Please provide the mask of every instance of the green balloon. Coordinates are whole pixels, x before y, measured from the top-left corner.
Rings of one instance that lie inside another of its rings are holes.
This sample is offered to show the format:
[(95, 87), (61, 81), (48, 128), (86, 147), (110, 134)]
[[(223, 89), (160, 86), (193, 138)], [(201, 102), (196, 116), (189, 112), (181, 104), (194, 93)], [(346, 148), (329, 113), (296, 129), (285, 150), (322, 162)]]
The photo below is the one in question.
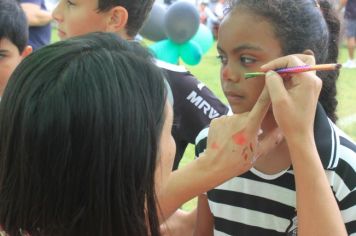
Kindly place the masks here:
[(207, 26), (203, 24), (200, 24), (197, 32), (193, 37), (191, 40), (199, 44), (202, 49), (204, 55), (209, 49), (210, 49), (213, 44), (214, 40), (213, 34)]
[(191, 65), (198, 65), (201, 60), (203, 53), (201, 47), (195, 42), (191, 40), (185, 43), (180, 46), (180, 55), (182, 59), (186, 64)]
[(163, 61), (173, 64), (178, 64), (179, 54), (179, 45), (175, 43), (168, 39), (167, 39), (155, 43), (149, 46), (149, 48), (153, 53), (156, 58)]

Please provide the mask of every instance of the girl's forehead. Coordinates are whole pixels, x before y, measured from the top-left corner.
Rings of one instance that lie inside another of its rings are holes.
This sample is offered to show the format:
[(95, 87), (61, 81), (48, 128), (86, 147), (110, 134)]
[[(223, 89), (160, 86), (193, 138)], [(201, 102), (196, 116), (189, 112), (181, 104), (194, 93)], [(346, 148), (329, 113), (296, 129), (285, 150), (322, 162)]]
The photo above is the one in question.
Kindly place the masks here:
[(266, 19), (262, 17), (256, 15), (249, 12), (241, 11), (235, 11), (226, 16), (219, 29), (218, 41), (217, 46), (219, 51), (223, 51), (227, 53), (231, 52), (234, 53), (243, 52), (247, 50), (252, 51), (268, 52), (268, 54), (272, 54), (281, 55), (281, 48), (279, 40), (276, 36), (274, 28), (272, 24)]
[[(237, 11), (233, 11), (226, 16), (220, 26), (219, 32), (223, 37), (225, 36), (230, 37), (238, 35), (240, 39), (241, 38), (249, 37), (258, 38), (254, 36), (263, 35), (263, 33), (265, 37), (270, 37), (275, 38), (274, 31), (274, 27), (269, 20), (265, 18), (252, 13), (253, 12)], [(232, 38), (237, 38), (236, 36)]]
[(252, 9), (246, 8), (248, 7), (240, 6), (242, 7), (237, 7), (233, 9), (227, 13), (225, 18), (234, 18), (232, 19), (246, 18), (249, 20), (253, 20), (249, 23), (254, 24), (256, 20), (258, 22), (262, 21), (270, 24), (270, 20), (264, 16), (261, 15), (257, 12)]

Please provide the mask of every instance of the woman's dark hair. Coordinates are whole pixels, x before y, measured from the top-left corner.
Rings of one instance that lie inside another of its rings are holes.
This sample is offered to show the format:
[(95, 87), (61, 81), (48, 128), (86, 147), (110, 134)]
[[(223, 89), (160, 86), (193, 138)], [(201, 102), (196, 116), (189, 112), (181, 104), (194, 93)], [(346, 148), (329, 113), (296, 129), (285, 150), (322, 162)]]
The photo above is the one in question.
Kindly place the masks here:
[(31, 236), (42, 235), (51, 236), (64, 235), (69, 236), (88, 235), (99, 236), (128, 235), (159, 235), (159, 225), (156, 208), (154, 177), (160, 137), (164, 121), (164, 112), (166, 92), (161, 72), (153, 63), (148, 53), (136, 43), (122, 40), (112, 34), (102, 33), (93, 33), (88, 35), (74, 38), (47, 46), (33, 53), (22, 62), (12, 75), (1, 101), (0, 110), (0, 224), (10, 236), (20, 235), (20, 229), (27, 231)]
[[(284, 55), (302, 53), (308, 49), (313, 51), (318, 64), (325, 63), (336, 63), (338, 58), (338, 50), (340, 26), (339, 20), (329, 1), (325, 0), (315, 1), (317, 0), (230, 0), (228, 4), (229, 6), (227, 12), (231, 12), (238, 8), (242, 8), (268, 20), (274, 28), (275, 34), (281, 44)], [(318, 76), (323, 80), (323, 85), (319, 100), (329, 117), (335, 122), (338, 119), (335, 113), (337, 105), (336, 94), (336, 81), (339, 75), (339, 71), (324, 71), (322, 72), (317, 72)]]

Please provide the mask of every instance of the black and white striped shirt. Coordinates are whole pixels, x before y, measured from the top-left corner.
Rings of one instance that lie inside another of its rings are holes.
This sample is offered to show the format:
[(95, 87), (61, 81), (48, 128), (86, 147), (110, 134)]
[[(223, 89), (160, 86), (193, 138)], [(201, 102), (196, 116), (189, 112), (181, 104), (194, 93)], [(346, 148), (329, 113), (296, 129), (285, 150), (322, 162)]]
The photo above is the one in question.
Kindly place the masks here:
[[(237, 176), (217, 187), (207, 193), (210, 209), (214, 217), (214, 235), (296, 235), (297, 222), (296, 205), (296, 195), (293, 168), (290, 168), (274, 175), (266, 175), (253, 168), (241, 176)], [(325, 170), (328, 179), (338, 204), (349, 235), (356, 236), (356, 144), (345, 134), (328, 119), (322, 107), (318, 105), (314, 127), (315, 133), (315, 138), (319, 154)], [(200, 133), (196, 140), (196, 153), (197, 157), (205, 148), (208, 128)]]

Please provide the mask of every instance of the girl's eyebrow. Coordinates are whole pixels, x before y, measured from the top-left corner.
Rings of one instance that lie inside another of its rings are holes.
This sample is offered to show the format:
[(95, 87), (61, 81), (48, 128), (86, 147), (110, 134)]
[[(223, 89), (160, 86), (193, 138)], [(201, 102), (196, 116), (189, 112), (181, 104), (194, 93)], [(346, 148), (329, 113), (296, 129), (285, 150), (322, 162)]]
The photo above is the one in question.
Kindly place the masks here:
[[(262, 51), (264, 50), (260, 47), (253, 45), (246, 43), (248, 44), (243, 44), (236, 47), (232, 49), (232, 53), (235, 54), (237, 54), (244, 50), (251, 50), (258, 51)], [(217, 45), (217, 50), (221, 52), (226, 52), (220, 47), (222, 46)]]

